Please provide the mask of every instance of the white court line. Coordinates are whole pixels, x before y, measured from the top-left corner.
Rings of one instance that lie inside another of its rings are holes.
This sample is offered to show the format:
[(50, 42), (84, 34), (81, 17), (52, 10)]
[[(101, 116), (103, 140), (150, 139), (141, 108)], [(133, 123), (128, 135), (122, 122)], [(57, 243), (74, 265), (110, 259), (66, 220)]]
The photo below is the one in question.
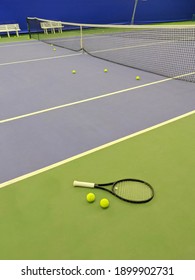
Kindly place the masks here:
[(82, 55), (82, 53), (72, 53), (74, 54), (69, 54), (58, 56), (49, 57), (34, 59), (25, 60), (8, 62), (2, 63), (0, 63), (0, 66), (14, 65), (17, 64), (29, 63), (33, 62), (49, 60), (63, 58), (70, 57), (80, 55)]
[(50, 170), (72, 161), (91, 154), (93, 153), (112, 146), (116, 144), (120, 143), (124, 141), (137, 136), (148, 132), (161, 127), (169, 124), (189, 116), (195, 114), (195, 110), (192, 111), (177, 117), (171, 119), (161, 123), (145, 129), (127, 136), (121, 138), (116, 140), (100, 146), (77, 155), (64, 160), (48, 166), (27, 174), (23, 175), (0, 184), (0, 188), (3, 188), (10, 185), (21, 181), (31, 177)]
[[(168, 40), (167, 41), (163, 41), (159, 42), (151, 43), (138, 44), (129, 46), (129, 41), (127, 42), (128, 44), (128, 46), (119, 47), (99, 50), (94, 51), (90, 51), (88, 52), (86, 47), (86, 52), (90, 53), (88, 54), (107, 52), (111, 51), (115, 51), (135, 48), (151, 46), (153, 45), (166, 44), (173, 41)], [(77, 36), (76, 38), (60, 38), (60, 40), (56, 39), (51, 39), (51, 42), (54, 43), (63, 42), (67, 43), (66, 42), (78, 41), (78, 40)], [(102, 37), (105, 38), (105, 37), (106, 36), (101, 35), (103, 36), (91, 36), (85, 37), (84, 42), (84, 46), (85, 44), (85, 42), (92, 39), (92, 40), (94, 39), (96, 40)], [(135, 41), (136, 40), (132, 40), (132, 45)], [(110, 38), (108, 38), (106, 37), (108, 39)], [(84, 48), (85, 50), (85, 47)]]
[(57, 106), (41, 110), (18, 116), (2, 120), (0, 120), (0, 124), (9, 122), (14, 121), (25, 118), (41, 114), (56, 110), (84, 103), (100, 99), (112, 96), (118, 94), (123, 93), (134, 90), (150, 86), (162, 83), (187, 76), (195, 74), (195, 72), (193, 72), (191, 73), (185, 74), (173, 77), (174, 78), (167, 78), (153, 82), (129, 88), (116, 91), (108, 93), (102, 95), (89, 98), (73, 102), (64, 104)]
[(28, 40), (30, 41), (26, 40), (22, 41), (18, 41), (11, 43), (5, 42), (1, 43), (0, 48), (14, 47), (23, 46), (29, 46), (43, 44), (41, 41), (32, 40), (31, 38), (32, 41)]
[(155, 45), (155, 46), (161, 44), (165, 44), (165, 42), (160, 42), (156, 43), (150, 43), (139, 45), (128, 46), (115, 48), (105, 49), (93, 51), (91, 51), (92, 54), (97, 53), (107, 52), (112, 51), (117, 51), (121, 50), (130, 49), (136, 48), (136, 49), (141, 47), (145, 47)]

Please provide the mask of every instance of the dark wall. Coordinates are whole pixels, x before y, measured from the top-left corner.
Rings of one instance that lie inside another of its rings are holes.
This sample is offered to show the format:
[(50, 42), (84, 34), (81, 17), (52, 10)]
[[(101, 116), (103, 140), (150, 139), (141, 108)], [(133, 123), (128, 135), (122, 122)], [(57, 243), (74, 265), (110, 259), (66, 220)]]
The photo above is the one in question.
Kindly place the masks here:
[(195, 14), (195, 0), (139, 0), (137, 7), (136, 15), (135, 19), (137, 23), (157, 22), (176, 21), (190, 20), (192, 19), (192, 15)]
[[(44, 18), (57, 20), (90, 23), (129, 23), (131, 20), (135, 0), (57, 0), (53, 1), (39, 0), (0, 0), (0, 23), (19, 23), (22, 30), (24, 31), (27, 29), (26, 22), (26, 18), (27, 16)], [(139, 0), (135, 16), (135, 23), (141, 23), (161, 21), (190, 20), (195, 12), (195, 0)]]

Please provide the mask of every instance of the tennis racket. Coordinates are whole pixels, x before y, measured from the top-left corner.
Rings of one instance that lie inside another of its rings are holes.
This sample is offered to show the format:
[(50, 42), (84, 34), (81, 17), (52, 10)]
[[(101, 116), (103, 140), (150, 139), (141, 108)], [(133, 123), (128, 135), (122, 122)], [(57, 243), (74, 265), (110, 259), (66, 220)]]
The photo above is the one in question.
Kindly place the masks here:
[(152, 186), (148, 183), (142, 180), (136, 179), (123, 179), (118, 181), (110, 183), (102, 184), (98, 184), (87, 182), (74, 181), (73, 184), (74, 187), (78, 187), (93, 188), (101, 189), (107, 191), (111, 193), (117, 197), (125, 201), (135, 203), (142, 203), (149, 202), (154, 196), (154, 190)]

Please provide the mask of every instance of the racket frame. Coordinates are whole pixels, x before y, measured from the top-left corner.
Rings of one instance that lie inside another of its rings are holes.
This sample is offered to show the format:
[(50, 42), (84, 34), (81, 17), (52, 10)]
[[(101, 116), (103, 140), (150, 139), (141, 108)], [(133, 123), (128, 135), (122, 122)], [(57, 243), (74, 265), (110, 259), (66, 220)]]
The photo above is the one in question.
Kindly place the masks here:
[[(117, 180), (118, 181), (103, 184), (99, 184), (86, 182), (74, 181), (73, 185), (77, 187), (95, 188), (104, 190), (112, 194), (118, 198), (124, 201), (132, 203), (136, 203), (139, 204), (148, 202), (153, 199), (154, 195), (154, 190), (152, 186), (150, 184), (143, 180), (130, 178), (125, 179)], [(124, 181), (136, 182), (144, 184), (151, 190), (151, 196), (148, 198), (144, 200), (134, 200), (126, 199), (120, 196), (115, 193), (115, 185)], [(111, 190), (105, 187), (112, 186)]]

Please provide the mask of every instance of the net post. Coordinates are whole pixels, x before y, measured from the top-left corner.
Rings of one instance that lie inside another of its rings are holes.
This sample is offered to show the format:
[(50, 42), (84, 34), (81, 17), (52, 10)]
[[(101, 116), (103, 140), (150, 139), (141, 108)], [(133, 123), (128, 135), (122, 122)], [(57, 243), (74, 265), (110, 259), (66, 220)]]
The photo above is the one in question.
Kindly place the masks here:
[(31, 32), (28, 16), (26, 19), (28, 32), (30, 40), (32, 38), (31, 33)]
[(80, 46), (81, 50), (84, 50), (83, 45), (83, 28), (81, 24), (80, 27)]

